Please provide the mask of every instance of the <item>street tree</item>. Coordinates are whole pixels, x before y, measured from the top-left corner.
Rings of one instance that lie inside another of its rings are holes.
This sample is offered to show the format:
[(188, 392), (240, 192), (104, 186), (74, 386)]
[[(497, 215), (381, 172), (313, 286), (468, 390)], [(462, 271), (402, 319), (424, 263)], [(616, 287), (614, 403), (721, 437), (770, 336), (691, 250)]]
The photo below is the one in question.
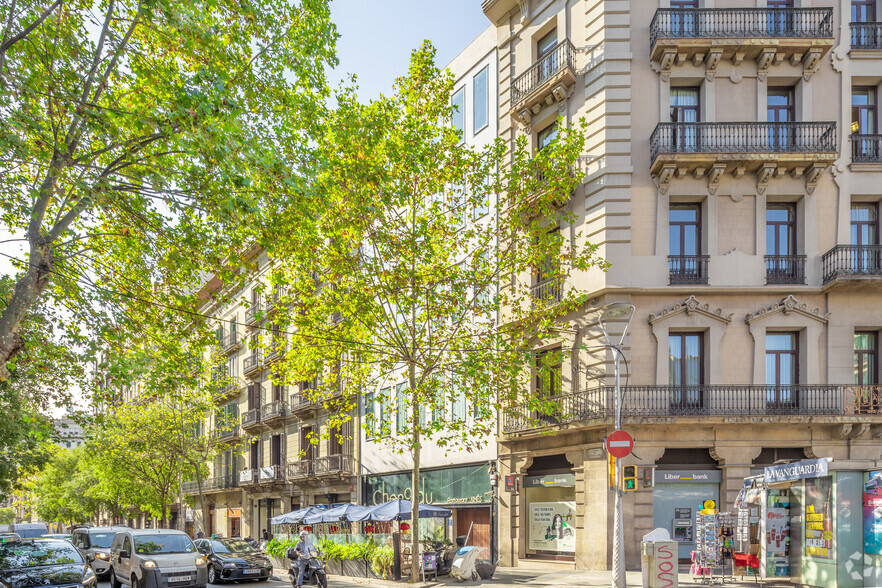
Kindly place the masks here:
[(306, 157), (326, 89), (324, 68), (333, 63), (336, 32), (329, 19), (328, 0), (197, 0), (186, 2), (174, 0), (11, 0), (0, 4), (0, 218), (24, 251), (13, 259), (17, 272), (0, 314), (0, 377), (7, 377), (9, 365), (28, 345), (22, 322), (39, 301), (47, 300), (68, 313), (63, 324), (89, 324), (97, 335), (141, 333), (150, 315), (144, 308), (154, 304), (197, 310), (191, 287), (201, 278), (200, 271), (224, 267), (222, 261), (234, 257), (250, 237), (241, 227), (251, 225), (260, 211), (288, 201), (302, 182), (297, 163)]
[(97, 480), (92, 469), (88, 466), (84, 447), (69, 449), (57, 448), (53, 450), (51, 459), (35, 477), (32, 489), (35, 496), (35, 510), (41, 520), (62, 522), (69, 524), (87, 522), (95, 519), (103, 503), (88, 491), (97, 484)]
[[(313, 207), (306, 215), (302, 209), (282, 211), (278, 226), (297, 226), (297, 231), (280, 232), (266, 245), (277, 262), (273, 282), (286, 284), (285, 299), (274, 319), (292, 338), (281, 368), (283, 379), (305, 382), (306, 393), (332, 410), (330, 435), (339, 435), (340, 427), (357, 410), (359, 392), (366, 398), (364, 425), (378, 442), (412, 457), (412, 580), (417, 577), (419, 485), (421, 448), (429, 441), (445, 447), (473, 448), (495, 432), (497, 408), (522, 390), (535, 358), (529, 350), (565, 325), (565, 315), (586, 300), (564, 280), (569, 274), (606, 266), (593, 246), (578, 235), (552, 230), (574, 219), (566, 203), (581, 179), (574, 169), (585, 142), (583, 123), (561, 128), (557, 140), (537, 154), (530, 151), (523, 136), (511, 150), (500, 139), (483, 148), (469, 147), (451, 121), (457, 113), (450, 104), (454, 77), (434, 66), (434, 48), (428, 43), (412, 54), (408, 75), (397, 80), (392, 95), (364, 104), (351, 87), (337, 97), (339, 107), (329, 115), (316, 164)], [(374, 403), (381, 407), (378, 421), (373, 418)], [(551, 399), (533, 398), (533, 408)]]

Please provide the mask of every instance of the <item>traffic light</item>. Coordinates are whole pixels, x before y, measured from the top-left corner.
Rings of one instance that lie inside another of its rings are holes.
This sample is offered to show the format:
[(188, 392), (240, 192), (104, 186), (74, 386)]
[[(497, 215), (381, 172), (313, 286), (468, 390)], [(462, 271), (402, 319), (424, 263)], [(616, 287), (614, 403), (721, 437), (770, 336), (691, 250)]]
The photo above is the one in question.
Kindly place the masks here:
[(636, 466), (623, 466), (623, 491), (633, 491), (637, 489), (637, 470)]
[(608, 469), (609, 489), (613, 491), (616, 487), (616, 458), (609, 454), (608, 454)]

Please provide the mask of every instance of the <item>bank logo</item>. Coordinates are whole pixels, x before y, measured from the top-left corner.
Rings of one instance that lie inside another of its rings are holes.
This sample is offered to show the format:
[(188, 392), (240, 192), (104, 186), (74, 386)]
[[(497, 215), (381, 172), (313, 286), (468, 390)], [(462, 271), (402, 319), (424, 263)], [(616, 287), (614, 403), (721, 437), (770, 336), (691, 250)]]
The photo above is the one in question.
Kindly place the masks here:
[[(873, 558), (869, 555), (864, 554), (860, 552), (855, 552), (850, 556), (845, 565), (846, 570), (854, 580), (859, 580), (872, 578), (876, 570), (873, 564)], [(863, 574), (858, 568), (863, 567)], [(863, 558), (863, 566), (860, 565)]]

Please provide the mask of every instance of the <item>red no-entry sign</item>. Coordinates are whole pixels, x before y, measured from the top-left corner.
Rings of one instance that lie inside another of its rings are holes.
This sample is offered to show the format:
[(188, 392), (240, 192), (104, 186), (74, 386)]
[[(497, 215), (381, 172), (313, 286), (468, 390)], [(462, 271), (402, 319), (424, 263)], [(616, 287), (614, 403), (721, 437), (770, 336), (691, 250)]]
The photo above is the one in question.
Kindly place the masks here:
[(616, 430), (607, 437), (606, 442), (606, 449), (609, 454), (617, 458), (623, 458), (627, 456), (632, 452), (634, 445), (634, 440), (630, 434), (622, 430)]

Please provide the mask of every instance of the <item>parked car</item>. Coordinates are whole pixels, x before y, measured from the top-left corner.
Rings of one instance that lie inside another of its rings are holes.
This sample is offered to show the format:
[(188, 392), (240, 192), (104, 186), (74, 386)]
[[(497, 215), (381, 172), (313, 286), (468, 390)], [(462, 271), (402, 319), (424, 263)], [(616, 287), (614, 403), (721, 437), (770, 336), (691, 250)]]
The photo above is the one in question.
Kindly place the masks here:
[(207, 569), (205, 557), (198, 553), (193, 542), (187, 534), (181, 531), (165, 529), (118, 529), (112, 541), (110, 560), (110, 588), (119, 588), (123, 583), (133, 588), (167, 588), (170, 584), (177, 588), (205, 588), (207, 581)]
[(117, 531), (128, 527), (78, 527), (73, 530), (71, 541), (84, 557), (93, 556), (92, 567), (95, 573), (100, 577), (107, 577), (110, 572), (110, 551), (113, 538)]
[(37, 538), (45, 534), (49, 533), (49, 529), (45, 523), (17, 523), (12, 525), (10, 531), (19, 534), (23, 539), (30, 538)]
[(18, 541), (22, 538), (16, 533), (9, 532), (0, 533), (0, 544), (2, 544), (11, 541)]
[(72, 536), (69, 534), (57, 533), (52, 534), (44, 534), (39, 537), (41, 538), (45, 538), (58, 539), (70, 541)]
[(18, 541), (11, 541), (0, 545), (0, 585), (12, 588), (23, 588), (57, 586), (80, 586), (84, 588), (95, 588), (98, 580), (85, 558), (67, 541), (56, 539), (25, 539)]
[(206, 557), (208, 565), (208, 583), (214, 583), (231, 580), (242, 580), (251, 579), (265, 582), (272, 575), (273, 567), (271, 562), (265, 554), (248, 543), (241, 539), (211, 538), (209, 539), (197, 539), (195, 542), (198, 552)]

